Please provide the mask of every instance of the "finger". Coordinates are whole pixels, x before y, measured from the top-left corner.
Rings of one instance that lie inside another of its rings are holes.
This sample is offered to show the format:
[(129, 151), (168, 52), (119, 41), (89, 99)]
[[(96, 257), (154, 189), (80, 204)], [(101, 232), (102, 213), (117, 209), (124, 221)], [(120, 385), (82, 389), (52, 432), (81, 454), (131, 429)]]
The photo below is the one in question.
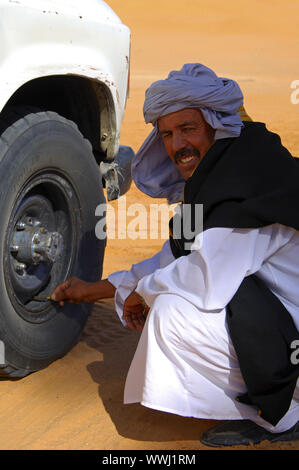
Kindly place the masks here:
[(142, 313), (139, 313), (132, 315), (132, 321), (135, 327), (138, 331), (141, 331), (143, 328), (145, 321), (144, 317)]
[(143, 315), (144, 319), (146, 319), (150, 309), (150, 307), (146, 306), (145, 308), (144, 306)]
[(131, 330), (136, 330), (138, 325), (135, 319), (135, 314), (133, 313), (125, 313), (124, 316), (126, 322), (128, 326)]
[(139, 322), (135, 324), (135, 329), (138, 331), (142, 331), (144, 324), (142, 324)]
[(55, 291), (59, 291), (61, 290), (63, 291), (67, 289), (70, 285), (70, 283), (68, 279), (67, 281), (65, 281), (59, 284), (54, 291), (55, 293)]
[(66, 288), (62, 287), (63, 286), (59, 286), (50, 294), (50, 298), (53, 300), (58, 301), (65, 297), (65, 294)]
[(135, 326), (133, 322), (132, 321), (130, 316), (124, 316), (124, 318), (129, 329), (134, 330), (135, 330)]
[(67, 280), (57, 286), (50, 295), (51, 299), (54, 300), (58, 301), (62, 299), (61, 298), (65, 297), (66, 291), (70, 286), (71, 284), (71, 279)]

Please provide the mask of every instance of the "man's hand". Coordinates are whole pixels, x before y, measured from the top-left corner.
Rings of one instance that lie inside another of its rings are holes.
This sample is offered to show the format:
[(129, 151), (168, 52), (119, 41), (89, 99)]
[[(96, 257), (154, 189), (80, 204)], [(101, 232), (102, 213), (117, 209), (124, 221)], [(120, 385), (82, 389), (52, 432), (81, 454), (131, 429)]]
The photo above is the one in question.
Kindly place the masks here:
[(149, 309), (140, 295), (134, 291), (133, 291), (127, 298), (124, 304), (123, 316), (127, 324), (130, 329), (135, 330), (142, 331)]
[(62, 306), (64, 305), (64, 301), (68, 301), (70, 303), (74, 303), (78, 304), (84, 301), (88, 301), (88, 290), (90, 283), (83, 281), (76, 277), (72, 277), (67, 280), (56, 287), (54, 291), (51, 294), (51, 299), (57, 302)]

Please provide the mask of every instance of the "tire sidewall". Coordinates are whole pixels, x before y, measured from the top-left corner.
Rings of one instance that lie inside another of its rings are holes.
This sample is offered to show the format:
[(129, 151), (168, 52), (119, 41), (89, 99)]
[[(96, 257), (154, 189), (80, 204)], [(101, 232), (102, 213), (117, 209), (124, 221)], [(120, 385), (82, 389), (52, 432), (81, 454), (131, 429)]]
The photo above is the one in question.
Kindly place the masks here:
[(0, 304), (0, 336), (5, 345), (5, 359), (15, 367), (30, 370), (36, 370), (44, 367), (54, 360), (63, 355), (75, 344), (81, 333), (90, 310), (90, 304), (66, 304), (64, 308), (55, 304), (51, 305), (54, 315), (43, 323), (33, 323), (26, 321), (18, 315), (10, 301), (7, 291), (4, 273), (5, 241), (8, 221), (17, 198), (22, 189), (34, 175), (46, 168), (58, 172), (71, 184), (76, 193), (80, 208), (77, 215), (79, 223), (77, 255), (70, 275), (75, 275), (86, 280), (93, 281), (100, 278), (103, 259), (105, 241), (95, 238), (95, 208), (105, 202), (101, 184), (100, 170), (94, 160), (90, 145), (83, 137), (73, 123), (50, 113), (41, 113), (40, 118), (30, 125), (16, 126), (15, 139), (9, 130), (10, 144), (2, 156), (0, 163), (0, 210), (2, 222), (0, 226), (0, 289), (1, 293)]

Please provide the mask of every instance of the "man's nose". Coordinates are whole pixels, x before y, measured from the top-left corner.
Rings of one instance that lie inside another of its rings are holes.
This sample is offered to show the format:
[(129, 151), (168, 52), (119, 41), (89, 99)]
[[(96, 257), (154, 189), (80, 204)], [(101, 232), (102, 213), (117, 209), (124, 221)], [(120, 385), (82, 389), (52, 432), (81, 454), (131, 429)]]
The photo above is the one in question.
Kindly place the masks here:
[(179, 151), (186, 147), (186, 141), (183, 135), (179, 132), (175, 132), (174, 134), (173, 132), (172, 145), (172, 149), (174, 154)]

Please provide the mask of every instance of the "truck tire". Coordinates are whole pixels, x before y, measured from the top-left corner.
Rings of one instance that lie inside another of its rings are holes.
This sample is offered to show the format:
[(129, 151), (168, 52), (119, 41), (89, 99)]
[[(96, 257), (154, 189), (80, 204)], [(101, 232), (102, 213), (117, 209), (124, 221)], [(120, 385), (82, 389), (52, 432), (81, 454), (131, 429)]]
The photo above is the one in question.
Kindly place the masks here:
[(100, 170), (95, 161), (90, 143), (82, 135), (74, 123), (53, 112), (32, 112), (20, 118), (23, 110), (18, 110), (15, 121), (0, 136), (0, 296), (0, 377), (19, 378), (46, 367), (55, 360), (65, 355), (78, 341), (92, 307), (90, 303), (74, 304), (67, 303), (62, 307), (52, 301), (44, 300), (58, 284), (72, 275), (87, 281), (94, 281), (101, 278), (105, 244), (105, 239), (100, 240), (95, 235), (96, 216), (95, 211), (98, 204), (105, 204)]

